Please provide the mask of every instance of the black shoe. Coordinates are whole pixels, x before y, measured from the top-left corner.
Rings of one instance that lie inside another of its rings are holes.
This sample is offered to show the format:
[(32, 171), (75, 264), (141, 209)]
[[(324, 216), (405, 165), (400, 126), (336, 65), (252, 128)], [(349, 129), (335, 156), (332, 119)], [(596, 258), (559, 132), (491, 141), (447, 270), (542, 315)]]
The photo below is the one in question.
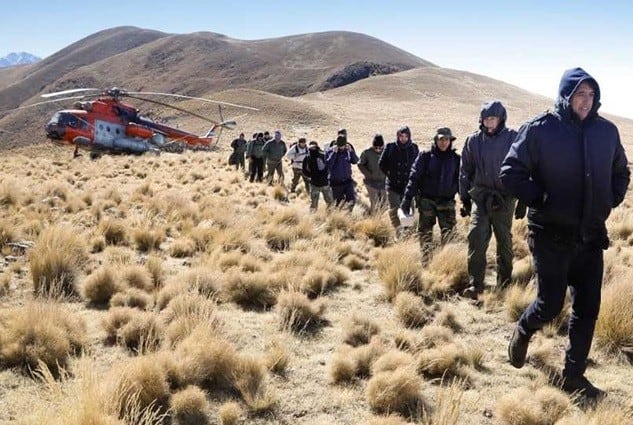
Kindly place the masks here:
[(483, 292), (483, 290), (474, 285), (471, 285), (462, 292), (462, 295), (467, 298), (474, 299), (472, 300), (477, 300), (479, 295)]
[(562, 390), (570, 394), (578, 394), (583, 396), (588, 399), (599, 400), (606, 396), (605, 392), (592, 385), (584, 375), (579, 376), (571, 377), (564, 377), (563, 379)]
[(508, 356), (511, 364), (516, 368), (522, 368), (525, 363), (530, 338), (521, 334), (517, 326), (515, 328), (508, 347)]

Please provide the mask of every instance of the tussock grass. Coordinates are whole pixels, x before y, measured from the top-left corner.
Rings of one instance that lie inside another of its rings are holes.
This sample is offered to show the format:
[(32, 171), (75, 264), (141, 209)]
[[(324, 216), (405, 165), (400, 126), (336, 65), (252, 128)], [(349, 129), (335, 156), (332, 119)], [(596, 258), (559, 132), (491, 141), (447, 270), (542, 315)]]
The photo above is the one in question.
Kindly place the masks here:
[(133, 263), (134, 252), (128, 248), (124, 247), (112, 246), (108, 246), (104, 251), (105, 256), (109, 264), (120, 266), (123, 265), (129, 265)]
[(282, 329), (298, 333), (308, 333), (317, 330), (324, 322), (323, 314), (325, 309), (325, 305), (319, 302), (312, 301), (305, 295), (299, 292), (283, 292), (278, 297), (276, 309), (278, 314)]
[(387, 218), (381, 215), (377, 215), (359, 221), (353, 225), (353, 229), (356, 234), (359, 234), (372, 241), (376, 247), (385, 247), (394, 239), (395, 233), (393, 227)]
[(170, 392), (167, 372), (155, 354), (132, 359), (114, 368), (112, 373), (119, 402), (119, 416), (128, 416), (132, 413), (151, 409), (160, 412), (167, 412)]
[(57, 296), (62, 295), (73, 295), (78, 293), (75, 285), (77, 276), (87, 259), (86, 247), (82, 236), (73, 229), (65, 226), (53, 226), (43, 231), (36, 243), (29, 253), (30, 269), (35, 293), (39, 295)]
[(420, 259), (418, 254), (419, 248), (416, 248), (414, 243), (408, 243), (386, 248), (378, 253), (376, 263), (376, 268), (379, 277), (385, 287), (386, 295), (389, 300), (393, 300), (398, 293), (404, 291), (409, 291), (415, 293), (420, 293), (422, 287)]
[(130, 321), (137, 315), (141, 314), (138, 310), (128, 307), (114, 307), (109, 310), (107, 315), (102, 320), (102, 325), (106, 333), (106, 342), (110, 344), (116, 343), (118, 333), (119, 329)]
[(126, 245), (128, 242), (128, 233), (126, 224), (122, 220), (110, 218), (104, 218), (99, 224), (99, 231), (103, 236), (107, 245)]
[(170, 411), (176, 425), (204, 425), (210, 423), (209, 418), (210, 405), (206, 397), (206, 393), (198, 387), (190, 386), (182, 390), (173, 394), (170, 399)]
[(622, 409), (622, 407), (607, 401), (602, 401), (594, 407), (573, 414), (565, 417), (556, 422), (556, 425), (601, 425), (605, 424), (614, 425), (630, 425), (633, 420), (633, 413)]
[(171, 300), (167, 307), (166, 314), (168, 325), (166, 331), (166, 339), (171, 346), (175, 346), (179, 342), (183, 340), (187, 337), (199, 326), (203, 325), (207, 326), (211, 329), (220, 329), (221, 325), (216, 313), (216, 306), (215, 302), (199, 295), (193, 294), (180, 294)]
[(465, 244), (461, 243), (450, 243), (443, 246), (435, 252), (428, 265), (425, 273), (424, 286), (425, 293), (430, 296), (436, 298), (460, 292), (468, 286), (467, 255), (467, 248)]
[(506, 290), (505, 297), (505, 306), (507, 317), (510, 322), (514, 322), (518, 320), (523, 312), (536, 297), (536, 286), (533, 285), (526, 287), (518, 285), (512, 285)]
[(339, 384), (352, 381), (356, 375), (357, 368), (355, 360), (351, 357), (352, 349), (347, 347), (340, 350), (333, 355), (329, 367), (329, 375), (332, 383)]
[(568, 412), (571, 407), (571, 403), (568, 397), (559, 390), (548, 386), (537, 388), (519, 388), (503, 396), (497, 403), (495, 410), (500, 423), (504, 425), (531, 425), (554, 424)]
[(166, 237), (164, 229), (159, 228), (142, 227), (134, 229), (132, 237), (137, 249), (142, 252), (148, 252), (160, 249), (160, 244), (164, 242)]
[(221, 273), (209, 266), (202, 265), (193, 268), (185, 273), (181, 280), (189, 289), (207, 297), (215, 297), (221, 292), (221, 284), (223, 277)]
[(533, 279), (535, 275), (533, 270), (532, 257), (529, 255), (513, 263), (512, 278), (511, 276), (513, 282), (520, 285), (526, 285)]
[(420, 417), (424, 409), (424, 405), (422, 395), (422, 382), (420, 378), (416, 373), (414, 368), (401, 368), (394, 371), (384, 372), (380, 372), (369, 380), (366, 389), (366, 397), (369, 405), (374, 412), (387, 414), (395, 412), (407, 417), (417, 418)]
[(597, 347), (609, 354), (633, 361), (633, 289), (632, 274), (627, 274), (615, 279), (602, 290), (602, 301), (599, 316), (596, 324), (595, 335)]
[(348, 281), (349, 277), (348, 271), (339, 266), (330, 266), (328, 269), (323, 266), (312, 266), (305, 271), (299, 283), (299, 290), (312, 298), (325, 294), (344, 284)]
[(121, 273), (121, 277), (122, 281), (126, 283), (129, 287), (138, 289), (146, 292), (151, 291), (154, 287), (153, 281), (148, 269), (142, 266), (138, 265), (128, 265), (122, 269)]
[(433, 314), (426, 307), (420, 297), (410, 292), (406, 291), (405, 292), (401, 292), (394, 298), (394, 307), (399, 320), (407, 327), (411, 328), (425, 326), (430, 320)]
[(111, 266), (106, 265), (100, 268), (86, 278), (81, 288), (82, 297), (91, 303), (98, 305), (108, 304), (113, 295), (121, 291), (124, 287), (118, 280), (116, 270)]
[(115, 293), (110, 300), (110, 305), (114, 307), (130, 307), (142, 310), (148, 310), (152, 305), (153, 301), (153, 297), (145, 291), (135, 288), (129, 288), (124, 291)]
[(2, 183), (0, 183), (0, 207), (18, 206), (21, 203), (22, 193), (21, 189), (22, 185), (18, 182), (12, 179), (3, 179)]
[(143, 312), (131, 316), (129, 320), (118, 329), (117, 334), (117, 342), (122, 345), (131, 350), (138, 353), (143, 353), (155, 351), (159, 348), (164, 336), (164, 325), (155, 314), (147, 312)]
[(14, 241), (16, 238), (16, 233), (14, 227), (8, 220), (4, 219), (0, 219), (0, 249), (4, 247), (7, 244)]
[(159, 257), (154, 255), (150, 255), (146, 261), (145, 266), (151, 277), (154, 288), (161, 288), (165, 282), (165, 277), (166, 273), (164, 268), (164, 264), (163, 260)]
[(376, 360), (387, 351), (387, 349), (383, 342), (377, 338), (373, 338), (369, 344), (363, 345), (355, 348), (352, 353), (352, 357), (355, 363), (355, 372), (358, 377), (366, 377), (370, 376), (372, 367)]
[(287, 368), (290, 361), (290, 355), (288, 349), (278, 341), (275, 340), (267, 347), (264, 359), (264, 363), (267, 369), (276, 374), (280, 375), (284, 374)]
[(355, 347), (369, 343), (372, 337), (380, 332), (380, 328), (376, 322), (368, 318), (357, 315), (354, 315), (353, 317), (345, 321), (343, 325), (343, 342)]
[(219, 407), (218, 412), (218, 417), (221, 425), (236, 425), (243, 416), (244, 414), (243, 410), (240, 405), (236, 402), (226, 402)]
[(276, 304), (277, 300), (277, 292), (272, 283), (269, 275), (263, 272), (249, 273), (241, 273), (237, 272), (228, 274), (222, 288), (222, 294), (226, 299), (235, 303), (245, 308), (260, 309), (266, 309)]
[(393, 350), (388, 351), (379, 357), (372, 365), (372, 376), (381, 372), (392, 371), (412, 366), (414, 363), (414, 358), (411, 354), (398, 350), (391, 349)]
[(67, 368), (70, 357), (87, 346), (86, 325), (82, 319), (57, 303), (29, 303), (22, 307), (17, 307), (6, 309), (0, 311), (0, 365), (7, 367), (19, 367), (30, 372), (37, 370), (40, 361), (54, 374), (58, 374), (61, 368)]
[(463, 326), (459, 322), (456, 315), (455, 311), (450, 307), (444, 307), (442, 311), (437, 314), (434, 320), (434, 324), (451, 329), (453, 332), (458, 333), (463, 330)]
[(444, 376), (453, 377), (460, 377), (469, 378), (465, 367), (472, 367), (478, 369), (482, 367), (484, 354), (483, 350), (476, 347), (459, 345), (454, 343), (444, 345), (420, 351), (418, 358), (418, 371), (428, 377), (435, 378)]
[(462, 410), (462, 401), (464, 394), (464, 382), (461, 380), (452, 380), (449, 386), (441, 386), (438, 392), (436, 405), (432, 415), (423, 422), (424, 425), (461, 425), (460, 414)]
[(192, 239), (188, 237), (182, 237), (172, 242), (169, 248), (169, 253), (172, 257), (177, 258), (184, 258), (193, 256), (196, 251), (196, 242)]
[(254, 414), (258, 415), (272, 410), (277, 402), (276, 398), (267, 385), (267, 371), (264, 365), (260, 359), (253, 357), (246, 357), (242, 356), (239, 359), (233, 372), (233, 386), (240, 394), (250, 411)]

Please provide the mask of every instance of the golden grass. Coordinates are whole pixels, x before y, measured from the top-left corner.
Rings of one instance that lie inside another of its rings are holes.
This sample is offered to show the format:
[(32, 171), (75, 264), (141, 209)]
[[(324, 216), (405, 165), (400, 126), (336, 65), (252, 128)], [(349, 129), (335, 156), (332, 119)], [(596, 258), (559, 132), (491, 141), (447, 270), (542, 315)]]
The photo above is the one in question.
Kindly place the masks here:
[(106, 244), (111, 245), (126, 245), (128, 242), (128, 232), (126, 224), (122, 220), (110, 218), (104, 218), (99, 224), (99, 230), (105, 239)]
[(58, 304), (51, 303), (31, 302), (22, 307), (16, 307), (0, 311), (0, 364), (9, 367), (20, 367), (27, 371), (33, 371), (37, 368), (40, 361), (55, 374), (59, 374), (60, 368), (66, 368), (71, 356), (87, 346), (86, 326), (83, 320)]
[(426, 294), (434, 298), (441, 297), (452, 294), (459, 293), (465, 289), (468, 285), (467, 256), (467, 248), (465, 244), (461, 243), (448, 243), (434, 253), (426, 268), (424, 283), (424, 289)]
[(227, 275), (222, 290), (222, 296), (231, 301), (245, 308), (258, 309), (266, 309), (277, 303), (277, 292), (268, 274), (263, 272), (247, 273), (234, 272)]
[(463, 409), (462, 402), (464, 394), (464, 388), (465, 384), (464, 380), (452, 379), (449, 385), (443, 385), (439, 388), (435, 407), (432, 414), (422, 422), (425, 425), (459, 425), (463, 422), (460, 421), (461, 413)]
[(632, 274), (626, 274), (615, 278), (612, 282), (604, 287), (602, 291), (602, 299), (599, 316), (596, 325), (595, 332), (596, 346), (608, 353), (633, 362), (633, 283), (631, 280)]
[(571, 403), (567, 395), (566, 395), (559, 390), (548, 386), (543, 386), (539, 388), (519, 388), (505, 395), (497, 402), (495, 410), (500, 423), (504, 425), (531, 425), (554, 424), (568, 412), (571, 407)]
[(159, 257), (154, 255), (150, 255), (146, 261), (145, 266), (152, 280), (154, 288), (161, 288), (165, 282), (165, 276), (166, 274), (163, 260)]
[(343, 325), (343, 342), (355, 347), (369, 343), (372, 337), (380, 333), (380, 328), (377, 323), (369, 318), (358, 315), (354, 315), (353, 317), (346, 320)]
[(142, 266), (138, 265), (129, 265), (122, 268), (121, 273), (121, 277), (122, 281), (126, 283), (129, 287), (136, 288), (143, 291), (151, 291), (154, 287), (153, 281), (148, 269)]
[(394, 239), (395, 233), (393, 227), (386, 216), (378, 215), (361, 220), (354, 224), (353, 229), (355, 233), (359, 234), (372, 241), (375, 246), (380, 247), (385, 247)]
[(512, 281), (517, 284), (522, 285), (527, 285), (535, 276), (533, 268), (532, 259), (531, 255), (514, 262), (513, 266), (512, 275)]
[(233, 386), (239, 392), (250, 411), (254, 414), (258, 415), (273, 410), (277, 402), (276, 398), (267, 385), (267, 369), (260, 359), (253, 357), (246, 357), (242, 356), (238, 360), (233, 373)]
[(349, 382), (356, 376), (357, 367), (355, 360), (351, 357), (352, 349), (348, 347), (345, 347), (334, 354), (331, 359), (329, 366), (329, 376), (332, 383), (339, 384)]
[(171, 257), (178, 258), (184, 258), (193, 256), (196, 250), (196, 242), (192, 239), (188, 237), (182, 237), (172, 242), (169, 248), (169, 253)]
[(526, 287), (519, 285), (512, 285), (505, 291), (505, 306), (507, 317), (510, 322), (518, 321), (521, 315), (529, 305), (536, 297), (536, 285), (531, 285)]
[(394, 371), (380, 372), (368, 381), (366, 391), (366, 398), (371, 409), (376, 412), (385, 414), (394, 413), (398, 413), (404, 416), (415, 418), (420, 417), (424, 409), (422, 393), (422, 381), (413, 368), (401, 368)]
[(384, 284), (387, 298), (391, 301), (399, 292), (408, 291), (415, 293), (420, 293), (422, 287), (420, 258), (418, 252), (419, 250), (414, 243), (408, 243), (386, 248), (377, 254), (376, 267), (380, 280)]
[(426, 307), (420, 297), (410, 292), (401, 292), (395, 297), (394, 306), (398, 318), (405, 326), (410, 328), (421, 327), (427, 324), (432, 317), (432, 313)]
[(290, 361), (290, 355), (288, 349), (278, 341), (275, 340), (267, 347), (264, 359), (264, 363), (267, 369), (276, 374), (283, 375), (286, 371)]
[(317, 330), (324, 322), (323, 314), (325, 310), (325, 305), (320, 302), (311, 301), (307, 296), (299, 292), (282, 292), (278, 298), (276, 308), (279, 319), (282, 329), (298, 333), (308, 333)]
[(16, 234), (14, 226), (7, 220), (3, 219), (0, 219), (0, 249), (4, 247), (7, 244), (14, 241), (16, 238)]
[(602, 401), (594, 407), (564, 417), (555, 423), (558, 425), (618, 425), (630, 425), (633, 421), (633, 413), (628, 409), (623, 411), (622, 407), (608, 401)]
[(414, 363), (414, 358), (411, 354), (395, 349), (393, 349), (381, 355), (373, 364), (371, 370), (372, 377), (377, 374), (377, 373), (391, 371), (412, 366)]
[(114, 307), (124, 307), (124, 306), (146, 310), (152, 307), (153, 297), (143, 290), (135, 288), (129, 288), (124, 291), (115, 293), (110, 300), (110, 305)]
[(219, 407), (218, 412), (218, 417), (221, 425), (236, 425), (240, 420), (244, 414), (243, 410), (237, 402), (226, 402)]
[(81, 287), (82, 297), (91, 303), (98, 305), (108, 304), (113, 295), (121, 291), (123, 287), (118, 280), (115, 269), (111, 266), (106, 265), (100, 268), (86, 278)]
[(35, 294), (55, 296), (62, 295), (72, 295), (78, 293), (75, 285), (77, 277), (87, 259), (86, 247), (82, 236), (74, 229), (63, 226), (53, 226), (44, 230), (29, 253), (29, 263)]
[(132, 236), (134, 242), (137, 249), (142, 252), (149, 252), (153, 250), (157, 250), (160, 248), (160, 244), (164, 242), (166, 237), (164, 230), (165, 229), (145, 227), (141, 227), (134, 230)]
[(143, 312), (139, 314), (132, 315), (130, 319), (118, 329), (117, 336), (117, 342), (129, 349), (137, 353), (143, 353), (155, 351), (159, 348), (164, 336), (164, 325), (155, 314), (147, 312)]
[(207, 399), (206, 394), (200, 387), (190, 386), (180, 391), (175, 393), (171, 397), (169, 402), (170, 408), (170, 412), (174, 420), (176, 425), (204, 425), (210, 423), (209, 418), (210, 404)]
[(116, 382), (116, 392), (119, 396), (119, 415), (128, 415), (132, 412), (153, 409), (163, 412), (167, 411), (170, 395), (170, 391), (167, 374), (161, 362), (157, 360), (157, 356), (143, 356), (127, 361), (111, 371), (114, 376), (112, 379)]
[(450, 343), (421, 351), (418, 356), (418, 370), (426, 376), (435, 378), (445, 376), (451, 377), (455, 376), (468, 378), (468, 371), (464, 368), (471, 367), (479, 369), (483, 366), (484, 353), (479, 347), (459, 345), (454, 343)]
[(328, 267), (320, 265), (321, 266), (312, 266), (303, 272), (301, 279), (299, 282), (299, 290), (312, 298), (326, 294), (336, 288), (345, 284), (349, 278), (348, 272), (343, 268), (339, 266), (332, 266)]

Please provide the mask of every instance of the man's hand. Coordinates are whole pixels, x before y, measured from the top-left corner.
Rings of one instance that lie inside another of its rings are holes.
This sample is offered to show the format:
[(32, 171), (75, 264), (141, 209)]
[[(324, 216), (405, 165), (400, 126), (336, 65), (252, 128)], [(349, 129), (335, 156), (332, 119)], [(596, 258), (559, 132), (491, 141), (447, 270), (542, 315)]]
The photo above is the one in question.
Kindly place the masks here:
[(403, 199), (400, 205), (400, 208), (405, 214), (409, 215), (411, 211), (411, 207), (412, 199), (410, 198), (403, 198)]
[(471, 215), (472, 207), (472, 201), (470, 200), (462, 200), (462, 206), (460, 210), (460, 213), (461, 217), (466, 217)]
[(518, 220), (524, 218), (526, 215), (527, 210), (527, 206), (523, 203), (520, 201), (518, 201), (516, 207), (515, 206), (514, 218)]

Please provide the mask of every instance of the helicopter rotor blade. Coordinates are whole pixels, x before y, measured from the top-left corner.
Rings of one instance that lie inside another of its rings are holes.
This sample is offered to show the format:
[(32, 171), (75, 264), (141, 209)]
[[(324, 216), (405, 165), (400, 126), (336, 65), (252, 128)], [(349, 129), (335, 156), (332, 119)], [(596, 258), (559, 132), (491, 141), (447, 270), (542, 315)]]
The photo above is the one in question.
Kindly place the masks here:
[(205, 102), (241, 108), (257, 111), (260, 109), (244, 105), (235, 104), (227, 102), (219, 101), (214, 100), (205, 98), (188, 96), (175, 94), (156, 92), (127, 92), (127, 95), (143, 95), (164, 96), (168, 96), (176, 98), (184, 99), (199, 100)]
[(11, 112), (17, 110), (27, 109), (29, 108), (57, 102), (68, 100), (77, 99), (81, 99), (86, 97), (85, 95), (81, 95), (79, 96), (74, 96), (44, 101), (33, 103), (34, 104), (25, 105), (14, 108), (8, 110), (0, 111), (0, 114), (5, 113)]
[(41, 97), (46, 98), (76, 93), (88, 91), (96, 91), (100, 92), (103, 90), (96, 88), (78, 88), (76, 89), (72, 89), (66, 90), (50, 93), (42, 94)]
[(167, 107), (176, 110), (186, 113), (190, 115), (211, 123), (215, 125), (219, 123), (211, 119), (202, 115), (192, 112), (180, 107), (172, 105), (162, 102), (134, 95), (127, 93), (126, 96), (143, 101)]

